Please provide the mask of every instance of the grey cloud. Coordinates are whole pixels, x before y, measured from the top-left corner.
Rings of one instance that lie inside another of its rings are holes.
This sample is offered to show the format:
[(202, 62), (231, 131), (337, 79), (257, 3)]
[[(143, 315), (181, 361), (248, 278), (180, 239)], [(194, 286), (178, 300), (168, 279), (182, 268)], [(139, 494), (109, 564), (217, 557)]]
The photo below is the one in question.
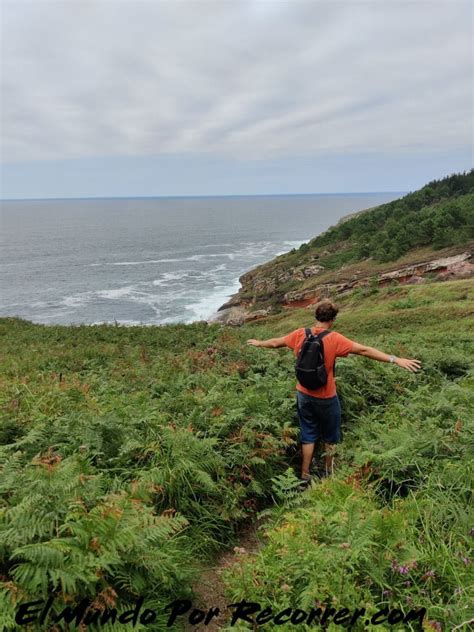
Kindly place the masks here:
[(338, 152), (445, 150), (467, 146), (472, 138), (472, 5), (467, 2), (357, 2), (277, 1), (165, 2), (73, 1), (56, 2), (3, 2), (2, 109), (3, 162), (95, 156), (204, 153), (254, 159)]

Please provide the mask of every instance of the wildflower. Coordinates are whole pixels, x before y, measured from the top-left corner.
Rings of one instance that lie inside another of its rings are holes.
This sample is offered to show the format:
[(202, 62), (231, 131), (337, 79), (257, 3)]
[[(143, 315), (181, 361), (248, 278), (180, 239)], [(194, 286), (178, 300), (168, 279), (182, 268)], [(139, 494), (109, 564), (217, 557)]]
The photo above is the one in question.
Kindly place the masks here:
[(289, 592), (291, 589), (289, 585), (285, 583), (280, 586), (282, 587), (280, 587), (283, 592)]
[(435, 572), (431, 569), (430, 569), (422, 576), (422, 580), (427, 580), (435, 577)]
[(344, 542), (340, 544), (340, 548), (345, 549), (346, 549), (350, 548), (350, 544), (348, 542)]
[(466, 565), (469, 565), (471, 561), (468, 557), (462, 556), (461, 557), (462, 562)]
[(474, 528), (471, 528), (469, 532), (469, 535), (472, 537), (474, 537)]
[(390, 590), (383, 590), (382, 593), (383, 596), (386, 597), (391, 597), (392, 595), (392, 591)]
[(463, 590), (461, 587), (457, 587), (454, 592), (454, 595), (458, 595), (462, 593), (463, 591)]
[(404, 581), (404, 584), (406, 587), (410, 587), (411, 586), (411, 582), (410, 581), (406, 581), (405, 583)]
[(391, 564), (391, 569), (403, 575), (408, 574), (410, 570), (417, 567), (417, 561), (409, 562), (403, 565), (399, 564), (396, 560), (393, 560)]

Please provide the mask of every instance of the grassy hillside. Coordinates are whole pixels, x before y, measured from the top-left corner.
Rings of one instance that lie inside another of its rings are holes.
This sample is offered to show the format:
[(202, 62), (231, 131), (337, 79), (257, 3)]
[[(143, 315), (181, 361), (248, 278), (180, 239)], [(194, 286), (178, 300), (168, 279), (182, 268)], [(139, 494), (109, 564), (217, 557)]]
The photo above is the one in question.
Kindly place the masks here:
[(435, 251), (445, 247), (467, 244), (469, 240), (474, 238), (474, 170), (468, 173), (450, 176), (438, 181), (431, 182), (419, 190), (409, 194), (400, 199), (379, 206), (342, 222), (311, 241), (308, 250), (316, 248), (331, 248), (331, 256), (326, 258), (326, 265), (333, 268), (349, 262), (359, 261), (368, 257), (381, 262), (394, 261), (412, 249), (431, 245)]
[[(343, 403), (345, 440), (338, 475), (295, 499), (293, 475), (286, 468), (296, 464), (293, 360), (289, 351), (256, 349), (245, 345), (246, 338), (275, 336), (312, 322), (310, 311), (297, 309), (239, 329), (203, 324), (155, 327), (85, 326), (42, 326), (15, 319), (0, 319), (1, 352), (0, 495), (0, 630), (15, 630), (14, 613), (19, 603), (56, 595), (52, 613), (87, 596), (98, 610), (115, 606), (123, 612), (142, 595), (148, 608), (159, 610), (176, 598), (188, 596), (200, 565), (233, 541), (240, 524), (262, 509), (274, 507), (262, 554), (235, 567), (229, 577), (229, 600), (245, 597), (281, 610), (285, 606), (299, 607), (333, 598), (346, 607), (427, 606), (429, 619), (450, 628), (469, 619), (473, 579), (469, 556), (474, 524), (469, 509), (472, 473), (473, 375), (473, 287), (468, 280), (409, 287), (392, 287), (345, 299), (337, 327), (350, 337), (395, 353), (422, 359), (423, 371), (416, 375), (356, 357), (339, 361), (338, 382)], [(135, 630), (165, 630), (167, 618), (162, 614), (152, 625), (137, 624)], [(33, 623), (29, 629), (47, 629)], [(104, 629), (124, 629), (118, 624)]]
[(243, 303), (250, 301), (257, 307), (275, 306), (284, 301), (283, 297), (287, 293), (372, 275), (407, 265), (459, 253), (468, 248), (472, 248), (474, 237), (474, 169), (468, 173), (452, 175), (441, 180), (431, 182), (422, 188), (399, 199), (353, 215), (296, 249), (254, 269), (241, 278), (243, 286), (238, 296)]

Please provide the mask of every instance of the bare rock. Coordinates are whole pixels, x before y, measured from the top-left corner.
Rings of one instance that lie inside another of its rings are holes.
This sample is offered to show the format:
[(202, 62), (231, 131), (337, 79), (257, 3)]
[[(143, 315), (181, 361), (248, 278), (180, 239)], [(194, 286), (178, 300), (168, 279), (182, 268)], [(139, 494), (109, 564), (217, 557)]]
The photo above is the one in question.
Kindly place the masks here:
[(420, 284), (425, 282), (427, 280), (421, 276), (419, 276), (413, 275), (407, 282), (407, 284)]
[(441, 280), (454, 279), (468, 278), (474, 275), (474, 264), (467, 261), (451, 266), (447, 269), (437, 273), (437, 278)]
[(288, 304), (302, 301), (306, 301), (308, 299), (315, 298), (319, 293), (319, 288), (312, 288), (307, 290), (299, 291), (291, 291), (286, 293), (283, 298), (284, 302)]
[(208, 322), (212, 324), (213, 323), (217, 323), (234, 326), (240, 326), (244, 324), (247, 311), (240, 307), (231, 307), (224, 309), (220, 308), (217, 314), (212, 317)]
[(245, 323), (257, 320), (265, 317), (268, 316), (272, 309), (270, 306), (269, 308), (247, 312), (244, 317), (244, 321)]
[(324, 266), (318, 265), (311, 265), (304, 268), (303, 269), (303, 276), (306, 278), (314, 276), (324, 271)]
[(302, 269), (297, 269), (293, 274), (292, 279), (296, 281), (304, 281), (305, 279), (304, 270)]
[(391, 272), (385, 273), (380, 275), (379, 280), (381, 284), (394, 280), (407, 282), (411, 278), (415, 276), (420, 276), (432, 272), (442, 272), (454, 270), (465, 264), (471, 257), (470, 253), (466, 252), (461, 254), (449, 257), (442, 258), (409, 266), (404, 267)]
[(276, 277), (276, 281), (281, 284), (293, 279), (294, 269), (290, 269), (292, 270), (287, 270), (277, 273)]

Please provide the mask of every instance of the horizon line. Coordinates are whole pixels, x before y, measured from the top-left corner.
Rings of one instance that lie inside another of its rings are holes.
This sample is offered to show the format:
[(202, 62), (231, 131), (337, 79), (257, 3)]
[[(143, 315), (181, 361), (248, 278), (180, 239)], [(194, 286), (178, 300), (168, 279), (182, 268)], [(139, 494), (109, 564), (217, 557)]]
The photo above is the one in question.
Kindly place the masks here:
[(118, 196), (80, 196), (76, 197), (72, 196), (64, 197), (38, 197), (16, 198), (0, 198), (0, 202), (23, 201), (49, 201), (56, 200), (60, 201), (71, 200), (110, 200), (114, 199), (118, 200), (125, 199), (177, 199), (200, 198), (229, 198), (252, 197), (289, 197), (306, 196), (329, 195), (346, 195), (385, 194), (404, 194), (409, 192), (405, 190), (398, 190), (394, 191), (365, 191), (341, 192), (279, 193), (249, 194), (237, 194), (185, 195), (160, 195), (138, 196), (134, 195)]

